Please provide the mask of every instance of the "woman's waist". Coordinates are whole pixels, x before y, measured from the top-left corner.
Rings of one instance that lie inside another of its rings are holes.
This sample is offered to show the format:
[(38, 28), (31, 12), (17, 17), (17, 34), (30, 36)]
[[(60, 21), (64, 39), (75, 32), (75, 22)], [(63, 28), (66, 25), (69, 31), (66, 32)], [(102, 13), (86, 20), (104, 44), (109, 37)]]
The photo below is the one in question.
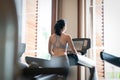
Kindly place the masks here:
[(58, 60), (62, 61), (60, 60), (65, 61), (69, 60), (68, 59), (68, 56), (64, 54), (65, 55), (53, 55), (51, 58), (51, 60), (55, 60), (58, 61), (56, 60), (60, 61)]
[(67, 55), (67, 52), (65, 51), (54, 51), (53, 57), (54, 56), (63, 56)]

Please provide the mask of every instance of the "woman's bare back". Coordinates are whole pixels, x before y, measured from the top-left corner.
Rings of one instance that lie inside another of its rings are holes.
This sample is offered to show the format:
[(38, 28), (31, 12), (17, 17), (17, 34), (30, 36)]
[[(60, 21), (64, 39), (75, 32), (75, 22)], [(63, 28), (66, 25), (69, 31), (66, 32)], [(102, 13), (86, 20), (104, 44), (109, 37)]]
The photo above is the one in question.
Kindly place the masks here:
[[(66, 55), (67, 51), (66, 53), (67, 49), (67, 42), (68, 44), (67, 35), (65, 34), (60, 35), (62, 36), (58, 36), (54, 34), (50, 37), (52, 38), (51, 41), (53, 49), (53, 51), (54, 55), (52, 56), (59, 56)], [(55, 38), (58, 37), (60, 39)], [(56, 39), (57, 39), (57, 40), (56, 41)]]
[[(59, 35), (59, 39), (57, 40), (59, 40), (57, 44), (56, 40), (57, 38), (56, 37), (57, 35), (56, 34), (52, 34), (50, 38), (49, 45), (52, 45), (50, 46), (49, 47), (50, 50), (52, 48), (53, 53), (52, 56), (60, 56), (68, 54), (67, 53), (67, 47), (70, 46), (73, 51), (75, 50), (70, 36), (64, 33), (62, 33), (60, 37)], [(55, 44), (55, 48), (54, 46)], [(57, 48), (57, 46), (58, 46), (58, 47)], [(62, 46), (62, 47), (61, 48), (61, 46)]]

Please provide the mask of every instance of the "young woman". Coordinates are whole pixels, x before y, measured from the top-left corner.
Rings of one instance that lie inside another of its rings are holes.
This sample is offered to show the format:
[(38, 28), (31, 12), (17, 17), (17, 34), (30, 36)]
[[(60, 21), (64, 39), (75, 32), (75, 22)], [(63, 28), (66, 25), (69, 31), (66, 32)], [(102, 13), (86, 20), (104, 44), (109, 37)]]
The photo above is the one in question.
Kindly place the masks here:
[[(71, 38), (70, 35), (66, 34), (65, 31), (66, 27), (65, 26), (65, 21), (61, 19), (62, 20), (58, 20), (55, 25), (54, 27), (55, 33), (50, 36), (49, 39), (48, 48), (49, 48), (48, 50), (51, 56), (51, 59), (49, 60), (37, 58), (26, 57), (26, 61), (29, 65), (30, 63), (30, 69), (36, 67), (34, 68), (38, 67), (37, 69), (31, 72), (29, 72), (29, 68), (24, 70), (24, 74), (29, 74), (27, 75), (32, 76), (42, 74), (58, 74), (57, 77), (58, 79), (54, 78), (56, 79), (52, 79), (54, 80), (58, 80), (60, 77), (60, 80), (66, 80), (69, 73), (69, 61), (67, 55), (67, 50), (68, 46), (72, 49), (73, 53), (77, 53), (77, 52), (74, 46)], [(40, 67), (42, 68), (39, 68)]]
[(73, 44), (72, 39), (70, 35), (65, 33), (66, 27), (65, 21), (62, 19), (61, 19), (57, 21), (54, 27), (54, 32), (56, 33), (54, 33), (50, 36), (49, 41), (48, 47), (49, 51), (48, 49), (49, 52), (52, 57), (56, 57), (60, 59), (60, 57), (63, 63), (60, 64), (63, 64), (63, 66), (69, 66), (68, 60), (67, 57), (67, 51), (68, 45), (70, 47), (73, 53), (77, 53), (77, 52)]

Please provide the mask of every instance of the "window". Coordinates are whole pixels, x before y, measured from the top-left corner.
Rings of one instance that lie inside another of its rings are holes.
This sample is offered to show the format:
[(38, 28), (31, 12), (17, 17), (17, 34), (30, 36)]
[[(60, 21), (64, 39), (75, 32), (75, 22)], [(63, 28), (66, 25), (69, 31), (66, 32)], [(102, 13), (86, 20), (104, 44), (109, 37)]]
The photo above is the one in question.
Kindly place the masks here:
[(53, 1), (49, 0), (38, 0), (38, 22), (37, 37), (37, 57), (48, 59), (49, 59), (49, 55), (50, 56), (48, 52), (48, 41), (49, 37), (51, 34), (51, 6), (52, 8), (51, 2)]
[(88, 0), (87, 3), (87, 21), (88, 31), (87, 29), (88, 36), (90, 36), (92, 40), (91, 39), (92, 43), (91, 41), (92, 45), (91, 43), (92, 47), (91, 52), (93, 54), (90, 54), (90, 57), (94, 59), (92, 60), (95, 60), (96, 64), (98, 79), (103, 80), (105, 78), (104, 69), (104, 63), (101, 59), (100, 56), (100, 52), (104, 50), (104, 0)]
[(23, 31), (22, 34), (22, 42), (25, 42), (26, 43), (26, 47), (25, 52), (22, 57), (21, 60), (24, 61), (25, 57), (25, 56), (29, 56), (42, 58), (49, 59), (48, 46), (48, 39), (51, 33), (51, 15), (52, 0), (23, 0), (23, 9), (22, 13), (23, 12), (22, 16), (23, 21), (22, 30)]

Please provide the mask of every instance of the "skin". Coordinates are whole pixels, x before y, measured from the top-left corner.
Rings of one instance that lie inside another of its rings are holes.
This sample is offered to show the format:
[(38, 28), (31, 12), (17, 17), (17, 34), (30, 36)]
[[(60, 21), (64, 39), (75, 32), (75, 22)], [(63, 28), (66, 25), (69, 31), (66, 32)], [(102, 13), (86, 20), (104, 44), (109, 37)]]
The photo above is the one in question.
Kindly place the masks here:
[[(49, 39), (48, 48), (50, 50), (48, 50), (51, 56), (62, 56), (67, 54), (67, 51), (63, 49), (59, 48), (56, 48), (52, 49), (52, 45), (55, 43), (56, 39), (56, 34), (55, 33), (51, 35)], [(68, 42), (68, 45), (71, 49), (73, 53), (77, 53), (77, 52), (73, 44), (73, 42), (71, 36), (63, 32), (66, 32), (64, 30), (66, 29), (64, 29), (60, 32), (62, 33), (60, 37), (60, 42), (63, 44), (67, 44)]]

